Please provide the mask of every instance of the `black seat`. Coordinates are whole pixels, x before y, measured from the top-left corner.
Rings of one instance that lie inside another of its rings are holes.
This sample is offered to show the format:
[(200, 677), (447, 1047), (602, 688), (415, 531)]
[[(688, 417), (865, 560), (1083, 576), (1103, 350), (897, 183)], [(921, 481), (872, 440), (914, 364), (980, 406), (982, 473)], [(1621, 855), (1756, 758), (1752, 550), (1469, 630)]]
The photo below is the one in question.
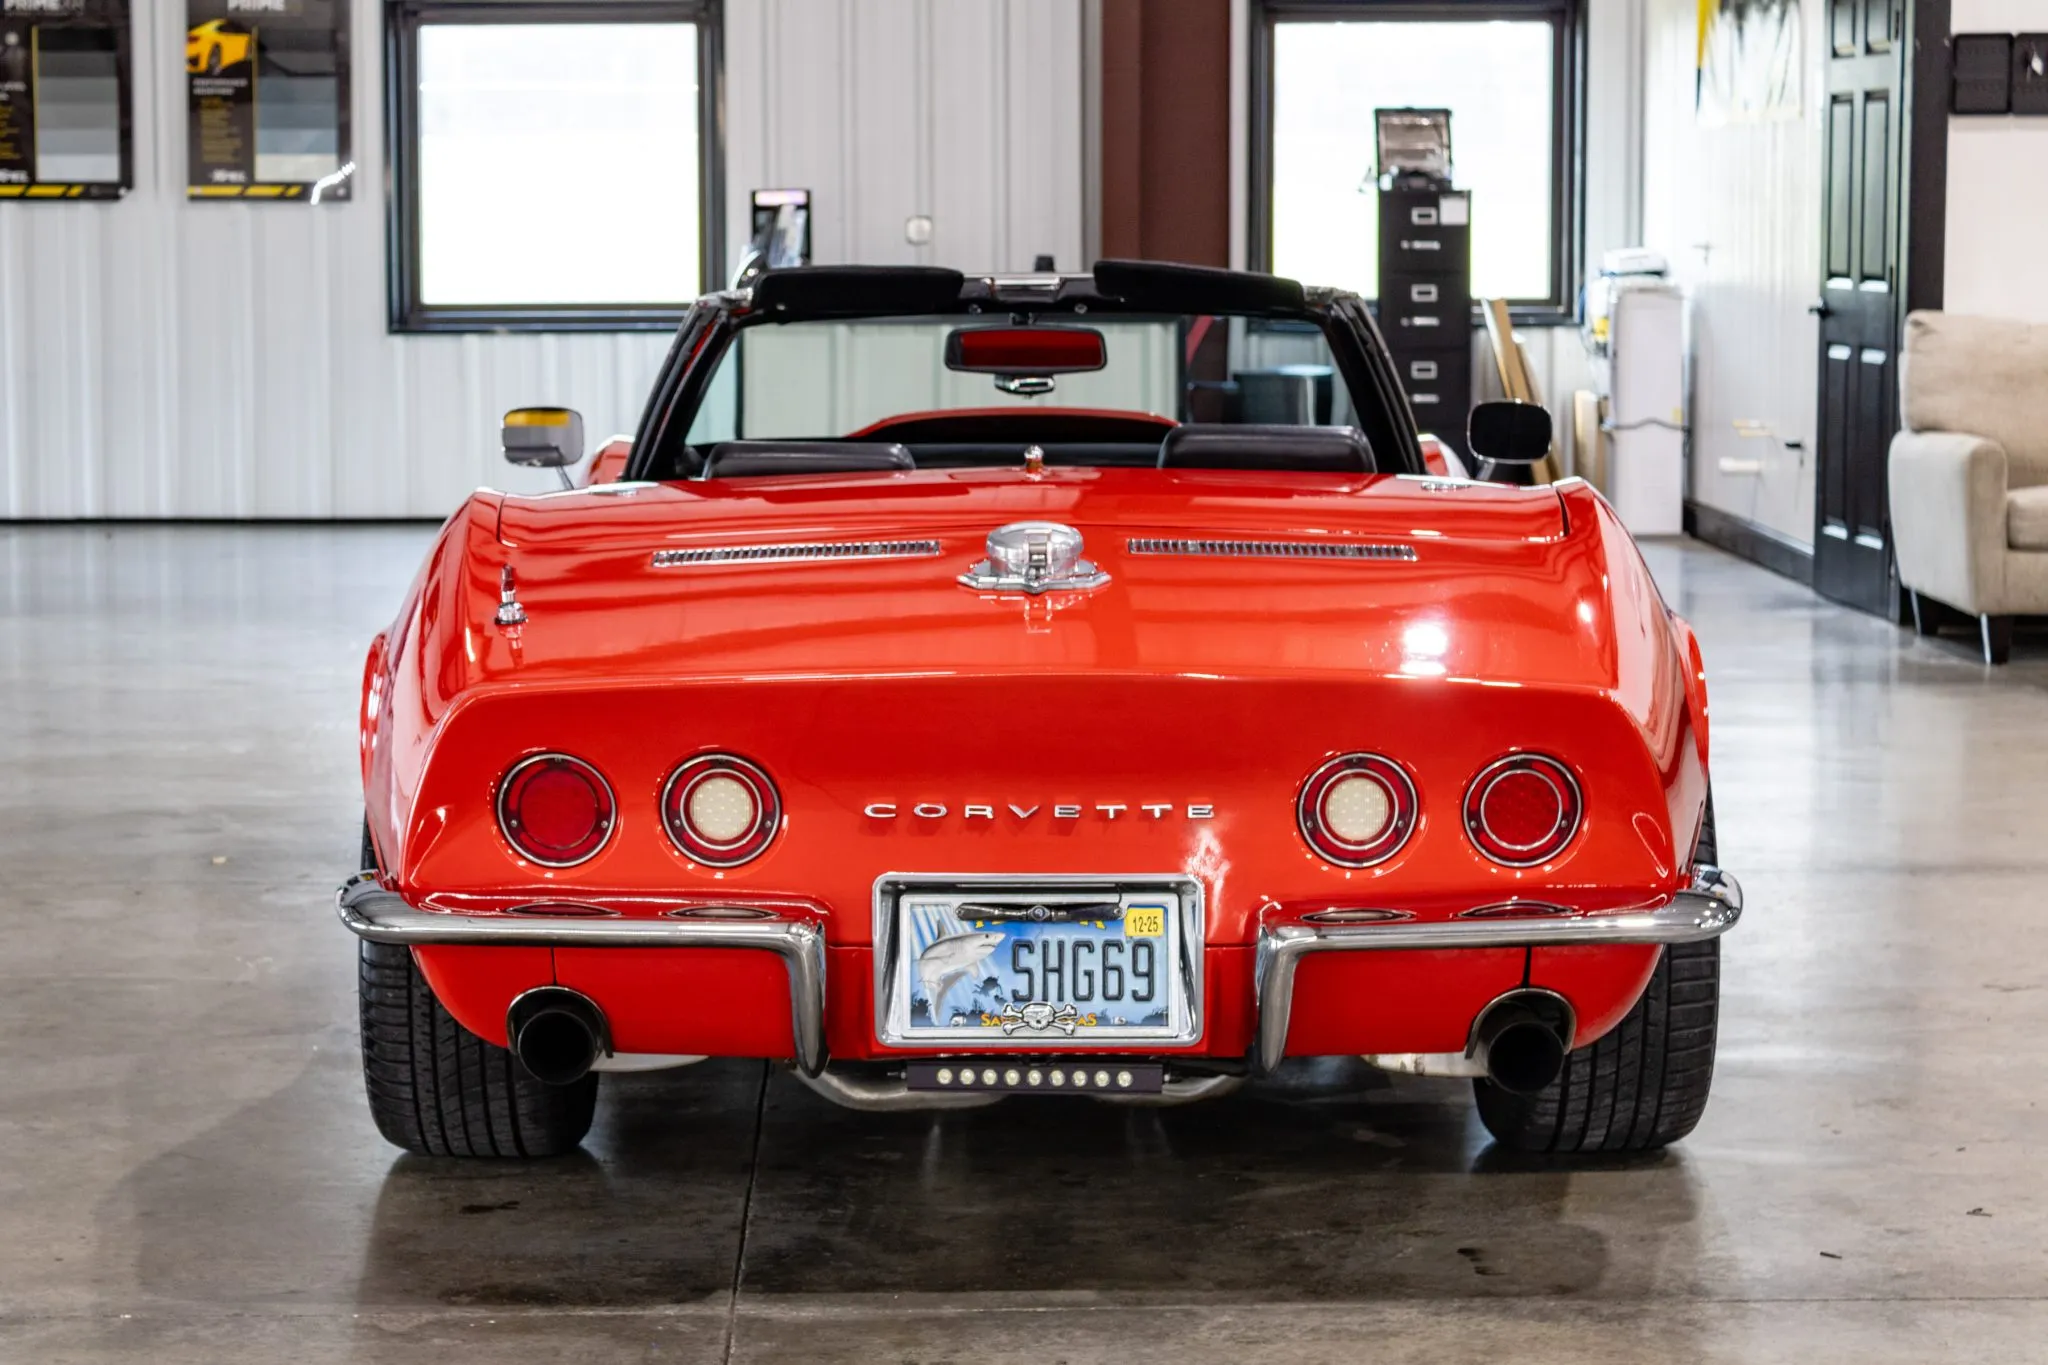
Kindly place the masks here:
[(756, 477), (824, 473), (852, 473), (916, 469), (915, 461), (905, 446), (895, 443), (848, 443), (844, 442), (755, 440), (718, 443), (712, 448), (705, 465), (704, 478)]
[(1161, 443), (1158, 461), (1159, 468), (1309, 472), (1375, 473), (1372, 451), (1362, 434), (1354, 427), (1290, 425), (1184, 424), (1169, 431)]

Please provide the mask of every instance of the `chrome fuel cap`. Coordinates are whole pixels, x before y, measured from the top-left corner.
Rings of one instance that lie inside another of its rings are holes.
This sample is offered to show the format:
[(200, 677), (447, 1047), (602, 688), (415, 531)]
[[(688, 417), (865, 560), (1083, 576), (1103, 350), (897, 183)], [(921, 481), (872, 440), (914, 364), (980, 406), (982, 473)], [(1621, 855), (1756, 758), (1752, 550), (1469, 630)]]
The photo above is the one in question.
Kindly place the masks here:
[(962, 585), (979, 590), (1039, 593), (1092, 589), (1109, 582), (1109, 575), (1082, 556), (1082, 535), (1072, 526), (1050, 521), (1024, 521), (1001, 526), (987, 535), (986, 558), (958, 578)]

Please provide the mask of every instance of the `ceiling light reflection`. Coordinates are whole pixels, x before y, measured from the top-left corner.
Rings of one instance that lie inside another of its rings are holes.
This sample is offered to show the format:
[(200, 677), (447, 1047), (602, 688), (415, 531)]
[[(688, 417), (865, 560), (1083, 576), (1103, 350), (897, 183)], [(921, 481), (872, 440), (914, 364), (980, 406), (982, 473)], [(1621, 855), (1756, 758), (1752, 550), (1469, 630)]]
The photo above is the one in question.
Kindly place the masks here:
[(1449, 636), (1443, 625), (1435, 621), (1422, 621), (1405, 627), (1402, 636), (1403, 659), (1399, 671), (1405, 675), (1435, 677), (1443, 676), (1447, 670), (1442, 658), (1449, 650)]

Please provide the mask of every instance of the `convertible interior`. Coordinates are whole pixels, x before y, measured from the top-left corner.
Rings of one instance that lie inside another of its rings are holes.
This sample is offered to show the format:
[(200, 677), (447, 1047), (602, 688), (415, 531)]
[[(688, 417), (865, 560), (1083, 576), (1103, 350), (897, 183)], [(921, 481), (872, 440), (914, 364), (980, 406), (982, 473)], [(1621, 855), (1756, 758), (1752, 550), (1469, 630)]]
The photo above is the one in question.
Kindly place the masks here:
[(1045, 465), (1367, 474), (1376, 470), (1370, 445), (1353, 427), (1280, 424), (1178, 423), (1144, 414), (1027, 412), (922, 414), (877, 423), (848, 438), (833, 440), (737, 440), (720, 442), (700, 451), (699, 478), (714, 479), (1021, 465), (1027, 446), (1041, 450)]

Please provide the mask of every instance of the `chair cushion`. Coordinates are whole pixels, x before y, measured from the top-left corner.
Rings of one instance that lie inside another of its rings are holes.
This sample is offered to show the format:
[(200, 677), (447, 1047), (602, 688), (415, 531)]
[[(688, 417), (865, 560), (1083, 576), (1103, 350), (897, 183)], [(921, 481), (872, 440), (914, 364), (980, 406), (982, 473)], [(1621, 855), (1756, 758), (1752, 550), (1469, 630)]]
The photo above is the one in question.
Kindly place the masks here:
[(2048, 551), (2048, 485), (2009, 491), (2006, 500), (2008, 545), (2011, 549), (2033, 551)]
[(1372, 453), (1363, 435), (1353, 427), (1292, 425), (1184, 424), (1168, 432), (1161, 444), (1158, 463), (1161, 468), (1361, 473), (1375, 472)]
[(1908, 315), (1901, 366), (1902, 422), (1908, 430), (1968, 433), (1997, 441), (2008, 454), (2010, 485), (2017, 487), (2048, 483), (2048, 326), (2005, 319), (1921, 311)]
[(712, 447), (703, 478), (718, 478), (826, 473), (848, 473), (915, 469), (915, 461), (904, 445), (892, 443), (811, 442), (762, 440), (725, 442)]

